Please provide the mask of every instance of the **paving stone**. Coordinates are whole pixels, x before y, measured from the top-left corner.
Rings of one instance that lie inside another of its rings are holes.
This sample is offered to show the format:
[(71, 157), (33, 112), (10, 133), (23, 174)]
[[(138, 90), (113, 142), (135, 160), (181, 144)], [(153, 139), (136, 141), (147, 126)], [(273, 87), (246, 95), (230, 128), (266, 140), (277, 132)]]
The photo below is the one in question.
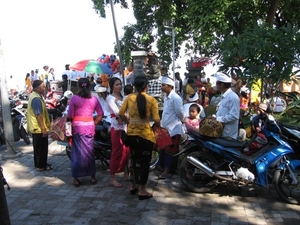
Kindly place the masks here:
[[(6, 197), (12, 225), (108, 225), (112, 224), (165, 225), (187, 225), (192, 224), (209, 225), (242, 224), (253, 225), (298, 224), (300, 219), (300, 205), (287, 204), (279, 198), (272, 185), (268, 189), (257, 187), (253, 189), (245, 188), (240, 189), (232, 186), (218, 187), (211, 193), (203, 193), (199, 194), (189, 192), (183, 187), (177, 174), (171, 176), (165, 180), (157, 180), (157, 176), (155, 171), (149, 174), (148, 190), (153, 192), (154, 197), (140, 202), (137, 195), (131, 196), (129, 192), (129, 183), (123, 182), (123, 174), (117, 174), (117, 179), (125, 186), (121, 188), (114, 188), (109, 185), (109, 171), (103, 170), (97, 161), (97, 185), (91, 185), (88, 177), (80, 178), (82, 184), (79, 188), (73, 187), (70, 166), (70, 161), (61, 147), (52, 142), (49, 150), (49, 161), (54, 167), (53, 171), (37, 172), (33, 166), (32, 146), (24, 146), (20, 144), (17, 148), (24, 153), (16, 159), (0, 159), (0, 163), (4, 169), (4, 174), (11, 187), (10, 191), (5, 189)], [(2, 150), (0, 146), (0, 155)]]

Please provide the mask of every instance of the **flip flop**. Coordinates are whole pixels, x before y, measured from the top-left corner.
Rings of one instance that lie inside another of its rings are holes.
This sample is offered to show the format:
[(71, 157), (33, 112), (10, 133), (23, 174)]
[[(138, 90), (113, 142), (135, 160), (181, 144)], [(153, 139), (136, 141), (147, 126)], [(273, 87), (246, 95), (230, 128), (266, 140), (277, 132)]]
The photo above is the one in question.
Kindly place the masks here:
[(96, 179), (92, 180), (91, 178), (90, 183), (93, 185), (97, 184), (97, 180)]
[(162, 174), (158, 176), (158, 178), (159, 180), (163, 180), (169, 177), (169, 174)]
[(131, 190), (130, 189), (130, 194), (133, 195), (134, 195), (138, 192), (138, 188), (136, 187), (135, 189)]
[(77, 179), (75, 180), (79, 183), (74, 183), (72, 184), (76, 187), (80, 187), (81, 186), (81, 182)]
[(153, 197), (153, 194), (149, 193), (146, 195), (138, 195), (139, 200), (145, 200)]
[(44, 168), (36, 168), (37, 171), (40, 172), (51, 170), (54, 168), (52, 166), (47, 164), (48, 165)]

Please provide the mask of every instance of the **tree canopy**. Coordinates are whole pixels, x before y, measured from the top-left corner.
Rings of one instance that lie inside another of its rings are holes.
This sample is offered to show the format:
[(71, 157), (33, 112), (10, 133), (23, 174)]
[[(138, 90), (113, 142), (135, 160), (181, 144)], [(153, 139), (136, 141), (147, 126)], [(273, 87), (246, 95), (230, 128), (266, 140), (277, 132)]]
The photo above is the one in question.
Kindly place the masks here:
[[(300, 0), (241, 0), (237, 1), (227, 0), (204, 0), (200, 1), (196, 0), (132, 0), (132, 5), (137, 23), (125, 27), (125, 33), (121, 40), (122, 52), (125, 56), (124, 59), (128, 60), (130, 55), (130, 51), (137, 50), (151, 50), (155, 45), (161, 58), (169, 63), (171, 62), (171, 54), (172, 44), (171, 37), (164, 33), (166, 29), (164, 23), (166, 20), (171, 21), (175, 30), (176, 38), (176, 55), (177, 57), (181, 46), (185, 43), (184, 47), (186, 54), (195, 54), (207, 56), (219, 56), (220, 63), (224, 66), (232, 67), (233, 61), (239, 58), (248, 59), (243, 63), (239, 63), (240, 71), (248, 70), (251, 73), (256, 70), (256, 74), (260, 73), (263, 69), (261, 65), (266, 65), (264, 60), (269, 61), (276, 58), (276, 66), (271, 71), (278, 74), (290, 72), (290, 66), (295, 65), (295, 56), (299, 54), (295, 39), (299, 39), (297, 31), (300, 20), (298, 13), (300, 6)], [(105, 16), (105, 7), (110, 1), (93, 0), (96, 11), (101, 16)], [(126, 8), (129, 3), (125, 0), (115, 0), (114, 3), (119, 4)], [(256, 63), (260, 63), (259, 68), (251, 69)], [(257, 51), (256, 55), (248, 55)], [(288, 41), (285, 45), (283, 41)], [(276, 70), (281, 68), (281, 72)], [(254, 63), (250, 66), (250, 62)]]

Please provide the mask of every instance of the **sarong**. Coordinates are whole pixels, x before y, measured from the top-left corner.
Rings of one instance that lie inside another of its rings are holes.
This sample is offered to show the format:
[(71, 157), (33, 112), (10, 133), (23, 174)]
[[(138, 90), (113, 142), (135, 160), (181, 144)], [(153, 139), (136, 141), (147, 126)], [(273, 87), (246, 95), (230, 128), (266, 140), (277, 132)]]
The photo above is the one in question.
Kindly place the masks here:
[(72, 177), (76, 178), (86, 176), (95, 176), (96, 171), (95, 167), (94, 146), (94, 136), (90, 134), (90, 135), (73, 134), (72, 140), (71, 155), (71, 159)]
[(121, 130), (116, 130), (113, 128), (111, 128), (111, 135), (112, 149), (110, 161), (110, 173), (113, 174), (121, 172), (123, 172), (124, 166), (128, 163), (129, 157), (129, 152), (130, 154), (129, 148), (124, 145), (123, 144), (121, 138)]

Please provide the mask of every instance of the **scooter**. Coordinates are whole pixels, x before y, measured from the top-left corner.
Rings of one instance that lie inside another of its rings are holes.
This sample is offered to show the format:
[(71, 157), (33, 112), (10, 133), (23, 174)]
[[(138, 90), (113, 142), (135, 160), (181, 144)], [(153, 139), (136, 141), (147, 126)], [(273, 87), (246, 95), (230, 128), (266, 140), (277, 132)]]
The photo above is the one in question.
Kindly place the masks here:
[(280, 127), (282, 132), (282, 136), (281, 137), (289, 143), (293, 149), (295, 158), (300, 159), (300, 127), (294, 125), (283, 123), (278, 122), (279, 127)]
[(25, 143), (29, 145), (31, 143), (28, 132), (27, 131), (25, 128), (26, 126), (26, 117), (24, 113), (19, 109), (15, 108), (14, 107), (11, 111), (11, 115), (13, 123), (13, 128), (15, 137), (15, 141), (16, 141), (16, 137), (20, 137), (18, 139), (22, 138), (23, 139)]
[[(13, 129), (14, 137), (14, 141), (19, 141), (21, 137), (23, 139), (25, 143), (29, 145), (31, 143), (29, 135), (26, 130), (26, 117), (24, 113), (19, 109), (16, 107), (12, 107), (12, 103), (11, 106), (11, 114)], [(5, 143), (5, 136), (3, 128), (1, 126), (0, 133), (0, 139), (1, 145), (4, 145)]]
[[(45, 101), (46, 106), (48, 113), (50, 117), (50, 121), (52, 121), (59, 117), (61, 117), (67, 106), (67, 101), (72, 97), (73, 93), (70, 91), (66, 91), (64, 95), (59, 99), (54, 98), (52, 92), (48, 92)], [(68, 93), (70, 92), (71, 94)]]
[[(281, 131), (274, 118), (270, 115), (263, 128), (263, 131), (269, 142), (258, 151), (250, 156), (243, 154), (243, 150), (253, 141), (255, 140), (255, 136), (247, 143), (221, 138), (212, 138), (200, 135), (197, 131), (188, 130), (188, 134), (194, 139), (192, 147), (184, 149), (177, 155), (186, 154), (180, 166), (180, 178), (184, 186), (189, 190), (195, 192), (202, 193), (211, 191), (216, 186), (221, 185), (232, 184), (238, 187), (259, 185), (268, 188), (271, 179), (272, 180), (276, 191), (281, 198), (289, 203), (296, 204), (300, 204), (300, 160), (296, 160), (290, 159), (290, 155), (295, 153), (288, 143), (280, 138)], [(198, 149), (193, 147), (198, 146)]]

